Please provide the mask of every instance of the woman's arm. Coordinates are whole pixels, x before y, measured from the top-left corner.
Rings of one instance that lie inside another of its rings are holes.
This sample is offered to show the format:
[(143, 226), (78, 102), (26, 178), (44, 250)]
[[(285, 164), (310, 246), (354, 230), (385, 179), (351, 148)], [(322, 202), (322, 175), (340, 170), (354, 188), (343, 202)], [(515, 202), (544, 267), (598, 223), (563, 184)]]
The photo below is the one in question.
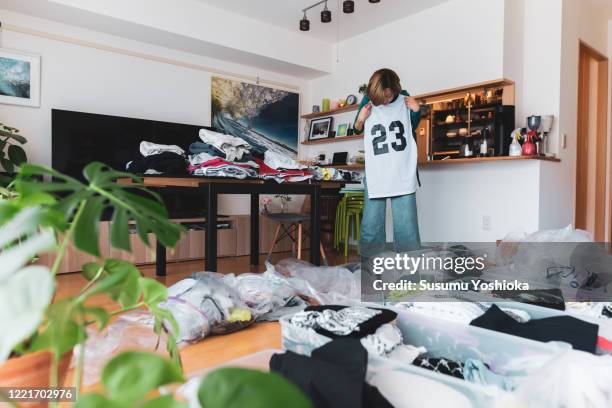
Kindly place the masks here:
[(354, 122), (353, 127), (355, 131), (355, 134), (359, 134), (363, 133), (364, 127), (364, 123), (358, 123), (360, 122), (359, 118), (362, 110), (370, 101), (367, 95), (364, 95), (359, 105), (359, 107), (356, 114)]

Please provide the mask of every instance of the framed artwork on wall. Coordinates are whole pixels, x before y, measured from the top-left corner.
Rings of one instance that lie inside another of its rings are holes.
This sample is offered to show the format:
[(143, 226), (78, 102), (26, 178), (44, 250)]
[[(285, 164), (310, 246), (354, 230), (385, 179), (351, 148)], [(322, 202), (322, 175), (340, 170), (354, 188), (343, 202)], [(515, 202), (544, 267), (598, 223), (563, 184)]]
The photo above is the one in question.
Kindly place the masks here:
[(298, 148), (299, 128), (299, 93), (292, 92), (260, 85), (218, 77), (211, 77), (211, 110), (212, 126), (224, 132), (244, 139), (256, 149), (263, 151), (271, 149), (278, 153), (291, 157), (296, 157)]
[(35, 107), (40, 107), (40, 56), (6, 49), (0, 47), (0, 103), (7, 104)]
[(330, 134), (332, 127), (333, 118), (330, 115), (329, 117), (325, 117), (312, 120), (310, 124), (309, 140), (315, 140), (324, 139), (330, 137)]
[(347, 136), (348, 134), (349, 123), (341, 123), (343, 124), (339, 124), (337, 129), (336, 136), (338, 138)]

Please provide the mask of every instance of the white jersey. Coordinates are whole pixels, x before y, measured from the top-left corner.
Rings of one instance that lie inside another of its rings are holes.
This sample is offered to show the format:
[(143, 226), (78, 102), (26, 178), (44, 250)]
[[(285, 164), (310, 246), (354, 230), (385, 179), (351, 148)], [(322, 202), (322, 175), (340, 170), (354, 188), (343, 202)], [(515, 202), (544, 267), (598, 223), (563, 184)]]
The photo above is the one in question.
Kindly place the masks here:
[(364, 129), (364, 142), (366, 165), (366, 179), (369, 198), (382, 198), (399, 196), (415, 193), (418, 185), (417, 176), (417, 147), (412, 132), (412, 128), (409, 111), (405, 104), (404, 98), (400, 94), (395, 101), (387, 105), (372, 106), (371, 114), (365, 122)]

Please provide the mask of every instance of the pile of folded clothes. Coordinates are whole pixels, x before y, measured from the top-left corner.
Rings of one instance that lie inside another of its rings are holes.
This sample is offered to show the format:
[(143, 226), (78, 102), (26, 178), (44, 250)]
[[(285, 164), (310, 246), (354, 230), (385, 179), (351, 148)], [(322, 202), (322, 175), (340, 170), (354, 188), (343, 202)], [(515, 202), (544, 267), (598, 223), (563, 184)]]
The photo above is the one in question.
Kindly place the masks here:
[(140, 145), (140, 152), (141, 156), (131, 161), (126, 164), (126, 171), (138, 174), (155, 175), (162, 174), (181, 175), (186, 174), (187, 168), (185, 152), (181, 147), (174, 145), (169, 145), (157, 144), (146, 141), (142, 141)]
[(199, 136), (202, 141), (192, 143), (189, 148), (189, 171), (191, 175), (210, 177), (222, 177), (242, 179), (249, 178), (256, 178), (258, 165), (253, 160), (250, 150), (250, 145), (242, 139), (229, 135), (219, 133), (205, 129), (200, 129)]
[(287, 181), (290, 182), (296, 182), (308, 180), (314, 177), (314, 173), (305, 166), (300, 164), (294, 159), (291, 157), (271, 150), (267, 150), (264, 155), (264, 159), (257, 161), (260, 166), (259, 174), (262, 179), (269, 180), (274, 180), (280, 183)]

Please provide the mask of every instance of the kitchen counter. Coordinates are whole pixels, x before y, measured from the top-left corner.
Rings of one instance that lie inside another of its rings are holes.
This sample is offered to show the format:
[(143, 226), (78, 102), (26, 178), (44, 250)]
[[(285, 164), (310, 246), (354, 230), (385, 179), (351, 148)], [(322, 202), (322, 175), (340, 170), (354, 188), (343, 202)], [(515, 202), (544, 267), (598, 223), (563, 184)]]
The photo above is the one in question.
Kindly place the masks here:
[(561, 160), (555, 157), (529, 156), (510, 157), (508, 156), (500, 156), (498, 157), (485, 157), (463, 158), (454, 159), (438, 160), (419, 163), (419, 167), (428, 166), (444, 165), (453, 164), (457, 164), (474, 163), (485, 162), (508, 161), (519, 161), (534, 160), (554, 162), (560, 162)]

